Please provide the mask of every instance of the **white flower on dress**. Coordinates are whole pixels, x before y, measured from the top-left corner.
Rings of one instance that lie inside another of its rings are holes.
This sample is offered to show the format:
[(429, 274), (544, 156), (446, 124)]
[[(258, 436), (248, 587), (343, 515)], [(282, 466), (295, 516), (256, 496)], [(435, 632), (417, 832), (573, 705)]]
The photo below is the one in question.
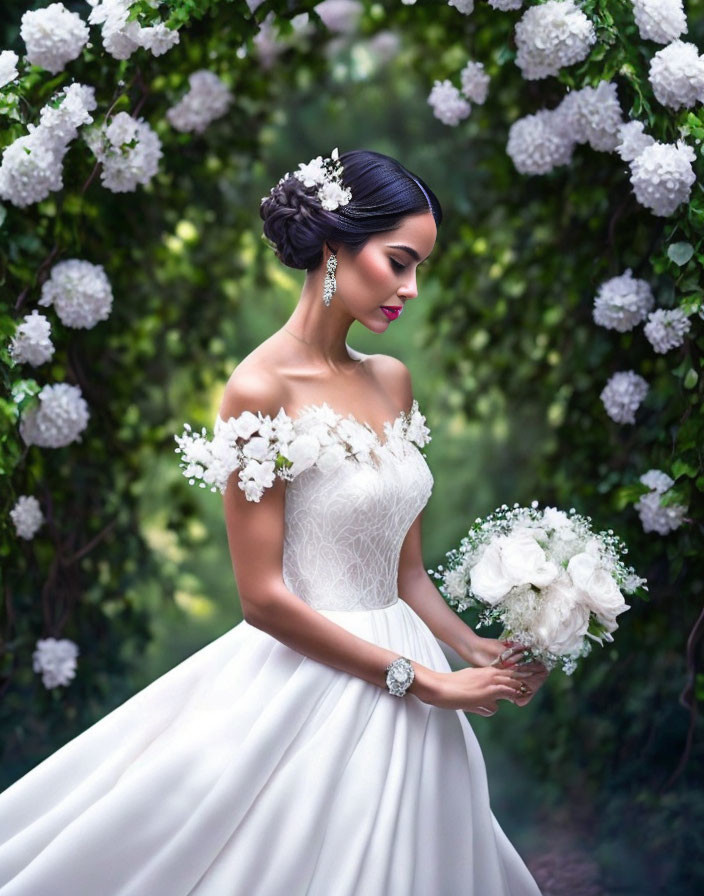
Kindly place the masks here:
[(33, 671), (42, 673), (42, 680), (45, 688), (50, 689), (55, 687), (68, 685), (75, 675), (79, 650), (77, 644), (69, 639), (56, 639), (51, 637), (36, 641), (36, 648), (33, 654)]
[(38, 499), (33, 496), (22, 495), (17, 500), (10, 512), (10, 516), (15, 527), (17, 535), (22, 538), (27, 540), (32, 539), (44, 521), (44, 519)]
[(399, 436), (422, 446), (431, 438), (415, 399), (408, 415), (401, 413), (390, 430), (384, 427), (390, 437), (388, 445), (383, 446), (374, 430), (367, 424), (360, 423), (351, 414), (345, 419), (326, 404), (304, 406), (293, 419), (281, 408), (275, 417), (246, 411), (225, 421), (217, 416), (213, 438), (209, 440), (205, 426), (198, 434), (185, 422), (183, 434), (173, 436), (179, 446), (174, 450), (182, 455), (180, 465), (184, 476), (193, 484), (225, 492), (230, 475), (239, 468), (239, 486), (245, 493), (248, 500), (259, 501), (265, 489), (273, 485), (276, 477), (289, 481), (314, 466), (325, 473), (333, 472), (347, 457), (362, 463), (372, 463), (372, 454), (386, 447), (395, 454), (400, 453)]
[(649, 79), (655, 95), (659, 102), (670, 109), (677, 110), (683, 107), (688, 108), (704, 101), (704, 55), (700, 56), (696, 44), (676, 40), (662, 49), (656, 52), (650, 62)]
[(595, 323), (606, 328), (624, 332), (630, 330), (643, 321), (654, 304), (654, 297), (648, 281), (632, 277), (632, 268), (627, 268), (623, 274), (609, 279), (600, 285), (594, 301), (593, 318)]
[(695, 151), (682, 140), (678, 140), (676, 144), (665, 144), (658, 141), (647, 147), (630, 163), (631, 175), (630, 180), (639, 203), (659, 216), (667, 216), (673, 213), (680, 204), (689, 200), (691, 188), (697, 178), (691, 164), (696, 158)]
[(615, 83), (608, 81), (601, 81), (596, 87), (586, 86), (578, 90), (573, 90), (564, 97), (558, 108), (566, 116), (568, 128), (577, 143), (588, 142), (592, 148), (598, 151), (614, 151), (620, 139), (619, 131), (623, 121)]
[(455, 126), (470, 114), (471, 106), (461, 95), (459, 91), (448, 78), (441, 81), (436, 79), (426, 101), (432, 107), (434, 116), (447, 125)]
[(644, 333), (656, 352), (664, 353), (682, 345), (685, 335), (691, 330), (691, 322), (685, 312), (681, 308), (673, 309), (659, 309), (649, 314), (647, 323), (644, 328)]
[[(158, 171), (158, 163), (163, 154), (159, 137), (149, 124), (141, 118), (135, 120), (126, 112), (119, 112), (108, 126), (103, 125), (91, 127), (83, 137), (87, 144), (102, 164), (101, 183), (112, 192), (133, 192), (139, 184), (147, 185)], [(125, 134), (136, 141), (135, 146), (124, 146)]]
[(89, 30), (86, 24), (77, 13), (71, 12), (61, 3), (55, 2), (44, 8), (25, 12), (21, 18), (20, 35), (26, 46), (26, 57), (30, 63), (45, 69), (54, 75), (64, 70), (67, 63), (78, 57), (89, 38)]
[(571, 160), (575, 142), (573, 137), (565, 125), (566, 120), (559, 108), (553, 110), (543, 109), (514, 121), (509, 130), (506, 150), (518, 172), (525, 174), (544, 174), (550, 172), (555, 167), (568, 164)]
[(34, 308), (31, 314), (25, 316), (18, 326), (9, 347), (9, 354), (16, 363), (28, 363), (35, 367), (45, 363), (52, 358), (55, 348), (50, 338), (51, 328), (49, 320)]
[(596, 40), (596, 35), (593, 24), (572, 0), (547, 0), (545, 4), (529, 7), (515, 26), (515, 40), (517, 47), (516, 62), (526, 80), (539, 79), (558, 74), (560, 69), (585, 59)]
[(467, 99), (480, 105), (484, 103), (487, 97), (490, 79), (489, 75), (485, 72), (483, 63), (469, 60), (460, 72), (461, 86), (461, 91)]
[(607, 413), (611, 419), (618, 423), (635, 423), (635, 413), (645, 397), (649, 389), (649, 385), (645, 379), (633, 371), (621, 371), (613, 374), (600, 394), (601, 399)]
[(687, 23), (682, 0), (632, 0), (634, 16), (641, 38), (663, 44), (667, 44), (674, 40), (687, 31)]
[(644, 133), (644, 123), (637, 120), (632, 120), (620, 125), (618, 133), (619, 137), (619, 141), (615, 148), (616, 151), (623, 161), (630, 162), (634, 159), (647, 147), (652, 145), (655, 141), (653, 137)]
[(661, 506), (660, 499), (674, 484), (674, 480), (661, 470), (651, 469), (640, 477), (640, 481), (651, 489), (649, 493), (642, 495), (634, 506), (639, 515), (644, 531), (665, 535), (682, 525), (687, 510), (686, 506), (678, 504), (667, 506)]
[(13, 51), (9, 50), (0, 51), (0, 89), (15, 80), (18, 76), (17, 64), (18, 60), (18, 55)]
[(174, 128), (182, 132), (191, 132), (202, 133), (211, 122), (225, 114), (233, 98), (232, 93), (215, 73), (201, 68), (189, 75), (189, 90), (178, 103), (166, 111), (166, 118)]
[(68, 259), (53, 265), (50, 276), (44, 283), (38, 305), (45, 306), (53, 305), (63, 324), (68, 327), (90, 329), (100, 321), (108, 318), (112, 309), (113, 299), (111, 285), (102, 265), (78, 259)]
[(87, 426), (89, 415), (88, 406), (78, 386), (66, 383), (46, 384), (38, 394), (40, 405), (25, 411), (20, 420), (19, 426), (20, 434), (27, 445), (56, 448), (65, 446), (79, 439), (80, 435)]

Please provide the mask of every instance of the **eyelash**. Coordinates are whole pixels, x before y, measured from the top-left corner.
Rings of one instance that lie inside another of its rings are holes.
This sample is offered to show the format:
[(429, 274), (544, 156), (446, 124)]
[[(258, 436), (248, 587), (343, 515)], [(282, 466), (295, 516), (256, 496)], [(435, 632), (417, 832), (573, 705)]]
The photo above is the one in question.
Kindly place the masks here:
[(400, 272), (404, 270), (406, 266), (396, 261), (395, 259), (391, 258), (390, 261), (396, 271)]

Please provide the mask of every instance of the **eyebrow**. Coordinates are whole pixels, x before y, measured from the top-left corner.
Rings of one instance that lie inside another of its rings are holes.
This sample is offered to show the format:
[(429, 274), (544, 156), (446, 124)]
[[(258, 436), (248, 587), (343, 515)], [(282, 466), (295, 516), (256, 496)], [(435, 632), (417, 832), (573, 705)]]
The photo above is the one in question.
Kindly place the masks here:
[(418, 261), (420, 257), (418, 253), (412, 248), (408, 246), (400, 244), (388, 244), (388, 248), (394, 248), (403, 250), (407, 252), (414, 260)]

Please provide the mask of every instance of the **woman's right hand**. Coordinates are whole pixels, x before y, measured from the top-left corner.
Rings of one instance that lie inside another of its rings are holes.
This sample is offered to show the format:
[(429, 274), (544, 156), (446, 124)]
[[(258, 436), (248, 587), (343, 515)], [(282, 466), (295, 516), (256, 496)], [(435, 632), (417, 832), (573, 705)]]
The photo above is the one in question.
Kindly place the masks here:
[(502, 668), (494, 666), (464, 668), (453, 672), (434, 672), (432, 683), (425, 701), (441, 708), (456, 709), (485, 716), (493, 715), (498, 710), (497, 701), (503, 699), (513, 702), (523, 694), (520, 689), (524, 679), (530, 677), (531, 673), (520, 669), (520, 665), (510, 668)]

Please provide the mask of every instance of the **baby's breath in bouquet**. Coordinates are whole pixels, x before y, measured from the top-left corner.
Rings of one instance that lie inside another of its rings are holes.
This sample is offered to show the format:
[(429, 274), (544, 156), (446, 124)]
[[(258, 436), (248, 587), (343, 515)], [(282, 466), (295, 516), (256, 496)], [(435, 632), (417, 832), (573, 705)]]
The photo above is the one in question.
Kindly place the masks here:
[(439, 589), (449, 604), (461, 612), (473, 605), (480, 609), (478, 627), (499, 621), (503, 624), (502, 640), (510, 639), (525, 646), (524, 659), (537, 659), (551, 669), (560, 664), (567, 674), (574, 672), (578, 659), (590, 653), (592, 642), (613, 641), (612, 632), (618, 628), (616, 617), (629, 608), (622, 595), (647, 591), (646, 579), (640, 578), (632, 567), (626, 567), (620, 555), (627, 553), (627, 546), (610, 530), (594, 533), (590, 517), (579, 515), (573, 507), (568, 514), (551, 506), (539, 511), (537, 500), (528, 507), (503, 505), (485, 518), (477, 518), (458, 548), (447, 552), (447, 565), (428, 572), (441, 582)]

